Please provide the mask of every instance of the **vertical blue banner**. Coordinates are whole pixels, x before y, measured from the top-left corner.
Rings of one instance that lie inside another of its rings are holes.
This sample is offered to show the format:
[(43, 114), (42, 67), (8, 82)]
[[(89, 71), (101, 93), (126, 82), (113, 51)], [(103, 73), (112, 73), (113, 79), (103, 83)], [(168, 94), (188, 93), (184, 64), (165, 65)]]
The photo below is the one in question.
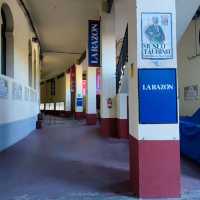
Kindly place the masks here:
[(177, 103), (177, 88), (176, 73), (176, 69), (140, 69), (138, 73), (138, 77), (139, 107), (139, 118), (140, 124), (175, 124), (178, 122)]
[(89, 20), (88, 29), (89, 29), (88, 32), (88, 65), (92, 67), (92, 66), (96, 67), (100, 67), (100, 21), (96, 20)]

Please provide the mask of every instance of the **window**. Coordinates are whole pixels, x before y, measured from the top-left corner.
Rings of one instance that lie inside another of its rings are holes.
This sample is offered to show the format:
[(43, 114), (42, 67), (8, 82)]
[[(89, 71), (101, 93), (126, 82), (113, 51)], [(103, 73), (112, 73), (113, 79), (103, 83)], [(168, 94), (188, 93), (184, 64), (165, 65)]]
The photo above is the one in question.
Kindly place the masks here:
[(64, 102), (57, 102), (56, 105), (56, 110), (59, 111), (64, 111)]
[(2, 25), (1, 30), (1, 50), (2, 48), (1, 55), (1, 74), (11, 77), (14, 77), (14, 44), (13, 29), (14, 29), (13, 17), (10, 9), (8, 5), (4, 3), (1, 8)]
[(29, 75), (29, 86), (32, 87), (32, 43), (30, 39), (29, 42), (28, 47), (29, 45), (28, 49), (29, 47), (29, 55), (28, 59), (29, 67), (29, 73), (28, 71)]
[(44, 104), (40, 104), (40, 110), (43, 110), (41, 111), (45, 110), (45, 105)]
[(46, 103), (46, 109), (47, 111), (50, 110), (50, 104), (48, 103)]
[(54, 110), (54, 103), (50, 103), (49, 106), (49, 110)]
[(36, 71), (37, 65), (37, 64), (36, 60), (37, 62), (36, 57), (36, 50), (34, 50), (34, 89), (36, 89), (36, 81), (37, 75), (36, 77), (37, 69)]

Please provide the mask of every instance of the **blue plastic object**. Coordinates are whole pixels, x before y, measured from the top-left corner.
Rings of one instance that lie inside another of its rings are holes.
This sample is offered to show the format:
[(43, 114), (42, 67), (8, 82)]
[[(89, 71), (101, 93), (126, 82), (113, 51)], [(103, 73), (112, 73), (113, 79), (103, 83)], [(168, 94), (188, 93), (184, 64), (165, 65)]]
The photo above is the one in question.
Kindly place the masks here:
[(190, 117), (180, 117), (180, 137), (181, 153), (194, 160), (200, 164), (200, 109), (199, 109)]

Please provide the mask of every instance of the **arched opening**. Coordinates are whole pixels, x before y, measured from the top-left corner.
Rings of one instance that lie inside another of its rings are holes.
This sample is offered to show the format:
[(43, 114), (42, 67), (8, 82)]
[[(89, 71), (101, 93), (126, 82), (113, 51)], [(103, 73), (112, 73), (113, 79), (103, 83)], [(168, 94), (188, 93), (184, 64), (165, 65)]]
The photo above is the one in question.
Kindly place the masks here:
[(36, 50), (34, 50), (34, 61), (33, 63), (34, 67), (33, 65), (34, 69), (34, 89), (36, 89), (36, 79), (37, 75), (36, 77), (37, 69), (36, 71), (37, 64), (36, 60), (37, 62), (36, 57), (37, 53), (36, 55)]
[(1, 74), (11, 77), (14, 77), (14, 44), (13, 31), (14, 27), (13, 18), (11, 11), (8, 5), (7, 4), (3, 4), (1, 8), (2, 25), (1, 28), (1, 49), (2, 47), (1, 56)]
[(28, 47), (29, 45), (28, 49), (29, 47), (29, 55), (28, 59), (29, 65), (29, 86), (32, 87), (32, 43), (30, 39), (29, 42)]

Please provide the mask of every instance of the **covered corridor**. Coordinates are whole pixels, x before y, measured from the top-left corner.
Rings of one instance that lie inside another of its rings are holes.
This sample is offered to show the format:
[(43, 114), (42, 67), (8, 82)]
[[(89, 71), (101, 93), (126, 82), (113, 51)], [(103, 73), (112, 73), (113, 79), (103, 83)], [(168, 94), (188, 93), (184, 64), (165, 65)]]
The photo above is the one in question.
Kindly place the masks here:
[(0, 18), (0, 173), (0, 200), (91, 200), (107, 200), (112, 199), (127, 200), (136, 198), (159, 199), (167, 198), (184, 199), (200, 199), (200, 63), (200, 0), (63, 0), (0, 0), (1, 13)]

